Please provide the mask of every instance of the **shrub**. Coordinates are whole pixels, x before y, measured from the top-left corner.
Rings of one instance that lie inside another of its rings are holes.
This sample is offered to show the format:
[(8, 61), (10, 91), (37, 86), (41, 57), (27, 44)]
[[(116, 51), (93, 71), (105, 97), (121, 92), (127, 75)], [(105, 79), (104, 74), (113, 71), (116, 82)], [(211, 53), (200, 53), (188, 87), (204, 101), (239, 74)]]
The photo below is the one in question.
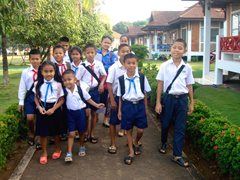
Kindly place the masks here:
[(145, 57), (147, 57), (149, 52), (146, 46), (142, 45), (132, 45), (131, 48), (132, 50), (140, 60), (145, 59)]
[(7, 159), (7, 155), (11, 152), (12, 147), (18, 136), (18, 132), (17, 134), (18, 128), (18, 122), (16, 117), (12, 115), (0, 115), (0, 153), (0, 170), (5, 164)]

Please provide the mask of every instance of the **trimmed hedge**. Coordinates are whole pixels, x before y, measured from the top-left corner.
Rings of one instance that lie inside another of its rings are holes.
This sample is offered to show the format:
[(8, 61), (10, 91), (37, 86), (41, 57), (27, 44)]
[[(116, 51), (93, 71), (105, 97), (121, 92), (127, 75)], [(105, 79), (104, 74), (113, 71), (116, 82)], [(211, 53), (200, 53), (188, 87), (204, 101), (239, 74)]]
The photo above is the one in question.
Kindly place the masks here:
[(11, 151), (16, 141), (20, 134), (22, 135), (27, 133), (27, 129), (25, 123), (21, 121), (21, 115), (17, 110), (17, 104), (13, 104), (6, 110), (6, 114), (4, 115), (0, 115), (0, 169), (4, 167), (6, 163), (7, 159), (7, 157)]

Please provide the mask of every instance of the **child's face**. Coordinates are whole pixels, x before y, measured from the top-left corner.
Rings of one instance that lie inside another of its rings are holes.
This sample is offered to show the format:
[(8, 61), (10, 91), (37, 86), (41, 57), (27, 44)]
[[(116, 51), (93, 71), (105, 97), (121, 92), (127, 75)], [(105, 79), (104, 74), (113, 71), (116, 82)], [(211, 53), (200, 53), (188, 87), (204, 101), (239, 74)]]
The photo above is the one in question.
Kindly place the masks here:
[(46, 65), (42, 68), (42, 72), (41, 72), (45, 80), (49, 81), (54, 78), (55, 72), (55, 70), (53, 66), (51, 65)]
[(71, 54), (71, 59), (72, 57), (73, 62), (80, 62), (81, 60), (81, 55), (77, 50), (73, 50)]
[(101, 45), (102, 49), (107, 50), (109, 49), (112, 43), (112, 41), (108, 38), (106, 38), (102, 40)]
[(41, 62), (41, 58), (40, 54), (32, 54), (31, 56), (30, 54), (29, 60), (34, 69), (38, 69), (39, 66)]
[(128, 60), (127, 58), (124, 64), (124, 65), (127, 70), (127, 72), (134, 73), (135, 73), (136, 67), (138, 66), (137, 59), (135, 58), (128, 58)]
[(66, 42), (63, 41), (59, 42), (59, 44), (60, 45), (64, 48), (65, 52), (68, 51), (69, 47), (69, 42)]
[(62, 63), (63, 62), (64, 52), (62, 48), (56, 48), (53, 53), (53, 56), (55, 60), (59, 63)]
[(118, 53), (118, 54), (120, 58), (120, 60), (122, 63), (125, 55), (130, 53), (130, 48), (127, 46), (123, 46), (125, 47), (122, 47)]
[(120, 44), (128, 44), (128, 38), (126, 37), (122, 37), (120, 40)]
[(68, 88), (69, 89), (70, 89), (74, 88), (75, 84), (76, 84), (77, 80), (74, 74), (66, 74), (63, 76), (63, 80), (64, 86)]
[(96, 51), (95, 48), (91, 47), (90, 47), (86, 49), (84, 53), (88, 62), (93, 62), (96, 55)]
[(175, 59), (180, 60), (185, 52), (186, 52), (186, 48), (185, 48), (183, 43), (181, 42), (176, 42), (172, 45), (171, 50), (171, 55), (173, 59)]

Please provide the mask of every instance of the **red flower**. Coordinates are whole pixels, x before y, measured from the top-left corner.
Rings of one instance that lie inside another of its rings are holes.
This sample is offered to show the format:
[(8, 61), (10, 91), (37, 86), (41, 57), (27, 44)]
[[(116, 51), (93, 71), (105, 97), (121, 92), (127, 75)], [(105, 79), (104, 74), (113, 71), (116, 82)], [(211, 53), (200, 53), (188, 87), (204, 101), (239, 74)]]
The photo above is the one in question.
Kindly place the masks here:
[(218, 148), (218, 146), (216, 145), (212, 148), (215, 150), (219, 149)]

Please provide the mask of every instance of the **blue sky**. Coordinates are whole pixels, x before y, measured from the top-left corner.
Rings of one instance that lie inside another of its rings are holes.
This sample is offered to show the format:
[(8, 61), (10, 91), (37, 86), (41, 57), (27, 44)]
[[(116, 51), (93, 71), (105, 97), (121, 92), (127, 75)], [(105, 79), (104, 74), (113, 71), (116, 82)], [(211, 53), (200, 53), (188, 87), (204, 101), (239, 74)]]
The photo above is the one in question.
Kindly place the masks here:
[(196, 3), (196, 1), (191, 1), (171, 0), (105, 0), (105, 4), (101, 8), (101, 12), (107, 15), (111, 20), (111, 24), (115, 24), (120, 21), (127, 21), (131, 22), (139, 20), (144, 20), (150, 17), (151, 10), (152, 11), (174, 11), (183, 10), (187, 8)]

